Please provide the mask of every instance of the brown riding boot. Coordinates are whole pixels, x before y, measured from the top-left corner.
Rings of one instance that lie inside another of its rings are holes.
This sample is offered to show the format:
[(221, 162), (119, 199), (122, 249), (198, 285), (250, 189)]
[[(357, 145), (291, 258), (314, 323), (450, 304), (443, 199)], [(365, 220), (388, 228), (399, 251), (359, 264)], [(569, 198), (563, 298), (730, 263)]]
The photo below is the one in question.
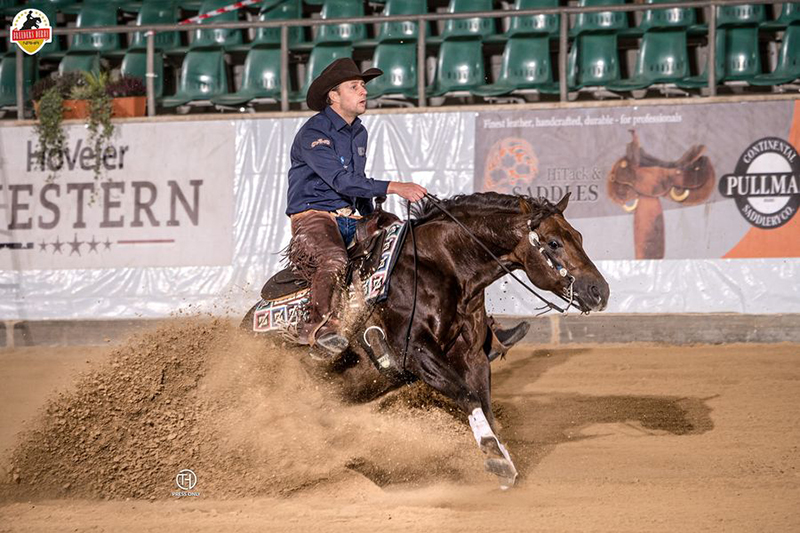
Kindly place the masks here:
[(507, 329), (501, 327), (490, 315), (487, 319), (487, 338), (484, 344), (484, 350), (490, 362), (500, 357), (504, 357), (507, 352), (517, 343), (523, 339), (527, 333), (530, 327), (529, 323), (525, 321), (521, 322), (515, 326)]
[(347, 253), (335, 219), (330, 213), (311, 210), (292, 216), (291, 221), (293, 239), (290, 245), (289, 257), (292, 263), (310, 282), (309, 321), (302, 325), (298, 333), (300, 343), (316, 347), (320, 356), (314, 358), (329, 358), (334, 357), (344, 351), (348, 345), (347, 339), (338, 333), (340, 323), (333, 317), (332, 302), (335, 291), (345, 273), (347, 262)]

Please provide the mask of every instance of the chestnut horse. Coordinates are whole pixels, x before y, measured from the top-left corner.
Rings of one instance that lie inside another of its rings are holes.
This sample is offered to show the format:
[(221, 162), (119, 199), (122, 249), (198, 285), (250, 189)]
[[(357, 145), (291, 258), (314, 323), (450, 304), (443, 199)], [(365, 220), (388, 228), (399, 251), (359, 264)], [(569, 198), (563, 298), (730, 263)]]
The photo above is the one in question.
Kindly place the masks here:
[[(570, 195), (555, 204), (545, 199), (506, 195), (491, 192), (459, 196), (443, 201), (426, 200), (415, 211), (414, 234), (407, 236), (393, 272), (387, 300), (376, 306), (351, 334), (351, 347), (330, 370), (341, 378), (343, 390), (352, 399), (363, 401), (373, 399), (409, 381), (419, 379), (454, 401), (467, 416), (475, 438), (486, 457), (485, 467), (499, 477), (502, 489), (512, 486), (518, 474), (511, 457), (494, 430), (495, 423), (491, 408), (491, 379), (490, 360), (485, 349), (488, 331), (484, 297), (484, 290), (510, 270), (522, 269), (535, 286), (560, 296), (584, 313), (603, 310), (609, 298), (609, 286), (582, 248), (582, 236), (563, 217)], [(386, 354), (400, 372), (393, 375), (379, 371), (371, 361), (362, 342), (370, 331), (380, 331)], [(484, 244), (500, 262), (492, 258), (475, 240)]]

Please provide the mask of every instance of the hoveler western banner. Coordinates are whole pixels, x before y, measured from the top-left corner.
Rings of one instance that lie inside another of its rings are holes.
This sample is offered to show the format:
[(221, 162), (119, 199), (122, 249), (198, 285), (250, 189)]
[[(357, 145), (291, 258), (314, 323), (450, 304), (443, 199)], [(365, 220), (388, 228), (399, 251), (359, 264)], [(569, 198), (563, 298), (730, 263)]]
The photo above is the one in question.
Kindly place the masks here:
[(790, 101), (710, 104), (479, 113), (476, 121), (474, 190), (541, 196), (556, 201), (569, 191), (572, 197), (566, 214), (583, 234), (591, 256), (600, 259), (663, 259), (771, 257), (800, 257), (800, 159), (796, 151), (800, 145), (800, 103)]
[(96, 177), (94, 148), (87, 143), (83, 126), (69, 128), (69, 137), (63, 154), (45, 160), (37, 150), (37, 138), (31, 129), (0, 129), (0, 149), (2, 177), (0, 181), (0, 270), (35, 270), (135, 267), (204, 266), (230, 265), (232, 253), (234, 146), (230, 125), (222, 122), (211, 122), (199, 127), (191, 123), (159, 124), (157, 128), (144, 124), (127, 124), (120, 129), (102, 158), (102, 174)]

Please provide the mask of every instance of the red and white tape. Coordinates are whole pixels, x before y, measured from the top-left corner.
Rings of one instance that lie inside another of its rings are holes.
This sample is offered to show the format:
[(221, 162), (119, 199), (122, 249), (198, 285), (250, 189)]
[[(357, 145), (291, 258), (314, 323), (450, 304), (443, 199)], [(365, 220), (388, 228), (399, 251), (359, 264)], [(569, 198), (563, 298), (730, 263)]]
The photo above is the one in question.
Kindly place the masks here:
[(224, 13), (237, 10), (250, 5), (260, 3), (264, 0), (242, 0), (206, 13), (201, 14), (197, 16), (189, 18), (179, 22), (180, 25), (187, 24), (198, 23), (209, 18), (211, 18)]

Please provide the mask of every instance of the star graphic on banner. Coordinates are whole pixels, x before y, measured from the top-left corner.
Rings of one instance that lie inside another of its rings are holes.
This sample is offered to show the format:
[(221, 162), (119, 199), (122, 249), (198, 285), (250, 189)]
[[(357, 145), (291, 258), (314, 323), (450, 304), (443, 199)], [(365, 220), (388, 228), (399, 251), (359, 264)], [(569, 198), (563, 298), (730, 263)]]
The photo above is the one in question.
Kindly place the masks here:
[(100, 242), (96, 241), (94, 236), (93, 234), (92, 239), (92, 240), (87, 243), (89, 247), (89, 252), (95, 251), (93, 252), (98, 253), (97, 248), (99, 244), (102, 244)]
[(78, 241), (77, 238), (77, 234), (75, 234), (73, 241), (70, 241), (66, 244), (69, 244), (71, 248), (70, 255), (69, 253), (70, 256), (76, 253), (77, 253), (77, 255), (81, 256), (80, 250), (80, 246), (85, 242), (83, 241)]
[(39, 244), (40, 248), (40, 251), (46, 251), (46, 249), (48, 245), (48, 242), (47, 244), (44, 240)]
[(57, 253), (55, 252), (62, 253), (61, 249), (64, 244), (60, 242), (59, 238), (57, 236), (56, 241), (50, 244), (53, 246), (53, 254)]
[(104, 245), (105, 249), (106, 250), (110, 250), (112, 242), (110, 241), (108, 237), (107, 237), (106, 241), (102, 243)]

